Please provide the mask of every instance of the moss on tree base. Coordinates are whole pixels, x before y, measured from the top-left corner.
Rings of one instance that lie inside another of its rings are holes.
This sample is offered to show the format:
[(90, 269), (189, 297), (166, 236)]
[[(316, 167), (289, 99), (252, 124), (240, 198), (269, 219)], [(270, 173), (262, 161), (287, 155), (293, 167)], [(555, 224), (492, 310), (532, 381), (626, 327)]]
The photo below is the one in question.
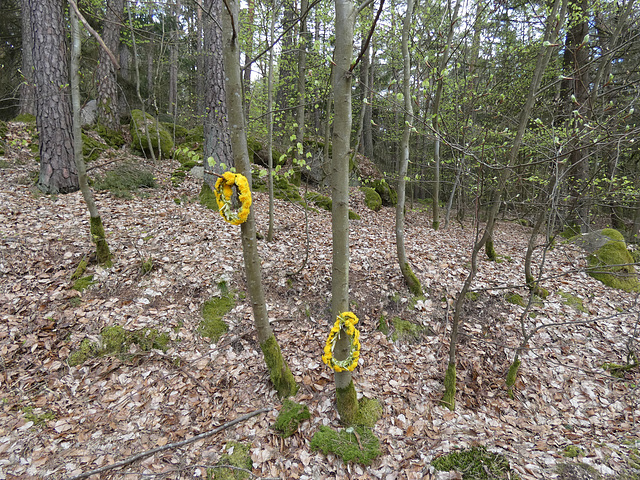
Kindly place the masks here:
[(514, 399), (513, 391), (513, 387), (517, 379), (517, 376), (521, 362), (521, 360), (517, 357), (516, 357), (510, 367), (506, 379), (507, 393), (510, 399)]
[(456, 368), (455, 363), (449, 363), (445, 376), (445, 380), (444, 383), (445, 387), (445, 391), (441, 400), (440, 405), (449, 409), (452, 411), (455, 409), (456, 380)]
[(90, 217), (90, 230), (93, 242), (96, 246), (96, 257), (99, 264), (111, 267), (112, 263), (111, 260), (112, 256), (107, 242), (103, 225), (100, 216), (96, 217)]
[(284, 360), (279, 346), (273, 334), (267, 340), (260, 345), (265, 358), (265, 361), (269, 370), (271, 380), (280, 398), (285, 398), (296, 394), (298, 387), (292, 373)]

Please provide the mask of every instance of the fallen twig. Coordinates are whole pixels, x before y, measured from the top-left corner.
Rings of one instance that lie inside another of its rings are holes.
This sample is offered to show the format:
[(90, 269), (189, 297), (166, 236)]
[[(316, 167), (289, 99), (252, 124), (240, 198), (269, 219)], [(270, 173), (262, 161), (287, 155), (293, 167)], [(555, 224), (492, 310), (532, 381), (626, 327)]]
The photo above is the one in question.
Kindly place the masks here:
[(269, 412), (274, 407), (266, 407), (241, 416), (218, 427), (212, 430), (178, 442), (168, 444), (143, 452), (139, 453), (119, 462), (80, 474), (69, 479), (70, 480), (78, 480), (116, 468), (122, 467), (130, 464), (140, 459), (168, 449), (177, 448), (211, 436), (236, 424), (246, 420), (261, 413)]

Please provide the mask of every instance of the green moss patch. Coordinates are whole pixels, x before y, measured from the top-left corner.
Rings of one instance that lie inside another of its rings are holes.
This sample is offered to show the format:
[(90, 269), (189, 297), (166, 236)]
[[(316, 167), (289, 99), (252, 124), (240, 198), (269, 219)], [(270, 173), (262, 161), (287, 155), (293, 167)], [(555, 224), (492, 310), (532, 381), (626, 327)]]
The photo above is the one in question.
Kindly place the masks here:
[(35, 124), (36, 123), (36, 119), (35, 115), (29, 114), (20, 114), (13, 119), (14, 122), (31, 123)]
[(203, 319), (198, 327), (198, 331), (202, 336), (207, 337), (214, 343), (218, 341), (222, 335), (228, 331), (228, 325), (222, 320), (225, 315), (230, 312), (236, 303), (234, 295), (228, 292), (219, 297), (215, 297), (205, 302), (202, 309), (202, 313)]
[(635, 260), (627, 248), (623, 236), (618, 231), (611, 229), (605, 229), (599, 232), (609, 238), (609, 241), (587, 257), (589, 267), (586, 272), (594, 278), (600, 281), (609, 287), (619, 289), (629, 292), (640, 292), (640, 284), (633, 264)]
[(564, 450), (563, 452), (563, 456), (567, 458), (574, 458), (585, 455), (584, 450), (580, 448), (575, 445), (567, 445)]
[(45, 426), (48, 421), (56, 420), (56, 416), (54, 412), (41, 409), (42, 408), (35, 408), (31, 406), (25, 406), (20, 409), (24, 416), (27, 421), (32, 421), (35, 426)]
[(576, 296), (558, 289), (558, 295), (563, 299), (563, 303), (569, 306), (578, 311), (585, 313), (589, 313), (587, 309), (584, 307), (582, 299)]
[(136, 191), (141, 188), (155, 188), (157, 185), (153, 172), (136, 166), (131, 163), (125, 163), (108, 172), (103, 176), (96, 178), (93, 185), (96, 190), (108, 190), (115, 196), (119, 198), (131, 198), (131, 193)]
[(344, 462), (355, 462), (364, 465), (370, 465), (374, 459), (381, 455), (381, 451), (379, 441), (370, 428), (362, 426), (349, 427), (338, 432), (326, 426), (321, 426), (311, 440), (311, 451), (320, 451), (324, 454), (332, 453), (343, 459)]
[(296, 403), (288, 399), (284, 399), (282, 408), (273, 426), (274, 429), (278, 431), (283, 438), (287, 438), (297, 432), (300, 424), (305, 420), (309, 419), (311, 415), (307, 406), (303, 404)]
[(440, 405), (452, 411), (455, 409), (456, 381), (456, 368), (455, 363), (449, 363), (447, 369), (445, 376), (444, 382), (445, 390), (443, 396), (441, 400)]
[(84, 161), (88, 163), (94, 161), (102, 155), (109, 147), (105, 144), (82, 132), (82, 138), (83, 142), (82, 147), (82, 152)]
[(74, 281), (72, 288), (80, 292), (84, 291), (86, 289), (95, 283), (93, 280), (93, 275), (88, 275), (90, 276), (81, 277)]
[(159, 333), (157, 329), (146, 328), (130, 331), (119, 325), (114, 325), (103, 328), (101, 332), (101, 341), (98, 343), (85, 339), (81, 342), (80, 347), (69, 355), (67, 361), (70, 366), (76, 366), (85, 362), (88, 358), (106, 355), (116, 355), (126, 357), (130, 350), (133, 344), (143, 351), (148, 351), (155, 349), (165, 352), (168, 348), (170, 339), (167, 333)]
[[(273, 186), (274, 198), (295, 203), (304, 203), (299, 191), (299, 187), (289, 181), (289, 180), (285, 175), (279, 174), (273, 174)], [(260, 176), (261, 169), (255, 167), (252, 171), (252, 187), (254, 191), (266, 193), (268, 192), (267, 176)]]
[(365, 195), (365, 205), (369, 208), (374, 211), (379, 211), (382, 206), (382, 200), (380, 196), (374, 188), (368, 187), (360, 187), (360, 189)]
[(415, 324), (409, 321), (404, 320), (399, 317), (394, 317), (391, 322), (392, 322), (394, 330), (391, 337), (394, 342), (399, 341), (403, 343), (414, 343), (419, 341), (425, 329), (423, 326)]
[(244, 480), (251, 477), (252, 463), (250, 452), (251, 445), (235, 442), (230, 442), (225, 445), (225, 452), (216, 464), (215, 468), (209, 468), (207, 471), (207, 478), (218, 480)]
[(106, 143), (109, 147), (117, 149), (121, 148), (126, 143), (122, 134), (120, 131), (110, 129), (99, 124), (96, 128), (96, 132)]
[(377, 330), (383, 333), (387, 336), (389, 335), (389, 326), (385, 316), (383, 315), (382, 314), (379, 320)]
[(507, 458), (502, 455), (497, 453), (489, 452), (485, 446), (476, 446), (468, 449), (460, 450), (438, 457), (431, 462), (434, 468), (440, 471), (456, 471), (461, 473), (464, 480), (487, 479), (515, 479), (520, 478), (517, 474), (511, 470)]

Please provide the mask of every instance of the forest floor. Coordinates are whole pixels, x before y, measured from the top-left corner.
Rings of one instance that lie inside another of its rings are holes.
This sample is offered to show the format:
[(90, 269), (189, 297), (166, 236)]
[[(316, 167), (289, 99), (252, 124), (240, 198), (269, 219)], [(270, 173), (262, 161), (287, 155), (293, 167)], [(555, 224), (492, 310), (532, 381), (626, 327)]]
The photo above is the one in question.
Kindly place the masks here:
[[(521, 479), (559, 478), (558, 464), (579, 462), (590, 465), (607, 478), (638, 478), (640, 435), (639, 368), (627, 371), (619, 379), (601, 367), (606, 362), (625, 364), (629, 343), (637, 331), (640, 312), (636, 295), (610, 289), (584, 273), (585, 253), (574, 245), (562, 242), (545, 254), (543, 286), (551, 293), (523, 319), (527, 331), (545, 323), (526, 346), (513, 400), (506, 395), (505, 378), (522, 334), (522, 307), (505, 300), (513, 292), (527, 298), (522, 267), (530, 230), (515, 223), (499, 222), (494, 240), (501, 262), (480, 261), (474, 288), (479, 294), (465, 304), (457, 368), (458, 389), (455, 412), (439, 406), (447, 361), (452, 304), (467, 274), (475, 231), (472, 224), (453, 224), (446, 230), (432, 231), (428, 211), (407, 208), (406, 247), (411, 264), (427, 293), (423, 299), (412, 298), (401, 278), (396, 256), (394, 208), (369, 211), (359, 190), (352, 189), (350, 205), (362, 218), (350, 222), (350, 277), (352, 309), (360, 319), (362, 353), (353, 377), (358, 393), (380, 401), (384, 413), (374, 428), (383, 454), (366, 467), (310, 450), (310, 440), (321, 424), (339, 429), (332, 372), (320, 360), (333, 319), (329, 315), (332, 249), (330, 212), (308, 212), (310, 238), (308, 261), (297, 276), (305, 255), (305, 212), (299, 205), (276, 200), (275, 241), (258, 241), (270, 321), (300, 389), (293, 400), (307, 405), (312, 415), (293, 436), (282, 440), (271, 427), (282, 404), (272, 388), (255, 334), (244, 279), (239, 228), (225, 223), (217, 212), (198, 204), (200, 181), (189, 176), (176, 187), (170, 178), (178, 163), (169, 159), (152, 163), (113, 149), (94, 164), (130, 159), (154, 169), (159, 186), (124, 200), (105, 192), (95, 194), (113, 256), (113, 268), (88, 267), (95, 283), (79, 294), (70, 279), (81, 259), (92, 251), (87, 209), (80, 193), (56, 196), (39, 195), (28, 179), (39, 167), (26, 147), (9, 147), (0, 170), (0, 478), (67, 478), (126, 459), (131, 455), (192, 437), (257, 409), (269, 410), (200, 441), (154, 454), (123, 468), (110, 470), (92, 478), (206, 478), (206, 467), (218, 462), (228, 441), (250, 442), (254, 478), (313, 479), (354, 478), (408, 479), (461, 477), (435, 474), (430, 460), (456, 449), (480, 445), (506, 456)], [(101, 356), (71, 368), (66, 360), (86, 338), (99, 343), (102, 328), (118, 324), (129, 330), (151, 327), (171, 337), (167, 352), (132, 350), (128, 356)], [(222, 281), (238, 294), (238, 303), (224, 318), (231, 328), (215, 345), (198, 333), (204, 302), (221, 294)], [(395, 341), (377, 329), (382, 315), (389, 321), (395, 316), (429, 327), (414, 342)], [(253, 205), (259, 232), (267, 231), (268, 198), (257, 192)], [(581, 300), (585, 310), (567, 303), (567, 293)], [(9, 124), (15, 139), (25, 134), (19, 124)], [(145, 274), (140, 265), (150, 257), (154, 268)], [(541, 264), (539, 247), (535, 263)]]

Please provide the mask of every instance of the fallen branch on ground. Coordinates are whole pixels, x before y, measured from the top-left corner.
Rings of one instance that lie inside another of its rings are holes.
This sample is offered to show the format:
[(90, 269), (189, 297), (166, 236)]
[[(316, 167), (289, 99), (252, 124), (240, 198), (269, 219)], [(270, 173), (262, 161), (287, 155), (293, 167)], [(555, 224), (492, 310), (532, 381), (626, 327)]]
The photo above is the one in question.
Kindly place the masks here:
[(228, 422), (212, 430), (178, 442), (172, 443), (143, 452), (139, 453), (119, 462), (86, 472), (71, 478), (70, 480), (78, 480), (116, 468), (122, 467), (130, 464), (140, 459), (168, 449), (177, 448), (211, 436), (236, 424), (246, 420), (261, 413), (269, 412), (274, 407), (267, 407), (249, 413)]

